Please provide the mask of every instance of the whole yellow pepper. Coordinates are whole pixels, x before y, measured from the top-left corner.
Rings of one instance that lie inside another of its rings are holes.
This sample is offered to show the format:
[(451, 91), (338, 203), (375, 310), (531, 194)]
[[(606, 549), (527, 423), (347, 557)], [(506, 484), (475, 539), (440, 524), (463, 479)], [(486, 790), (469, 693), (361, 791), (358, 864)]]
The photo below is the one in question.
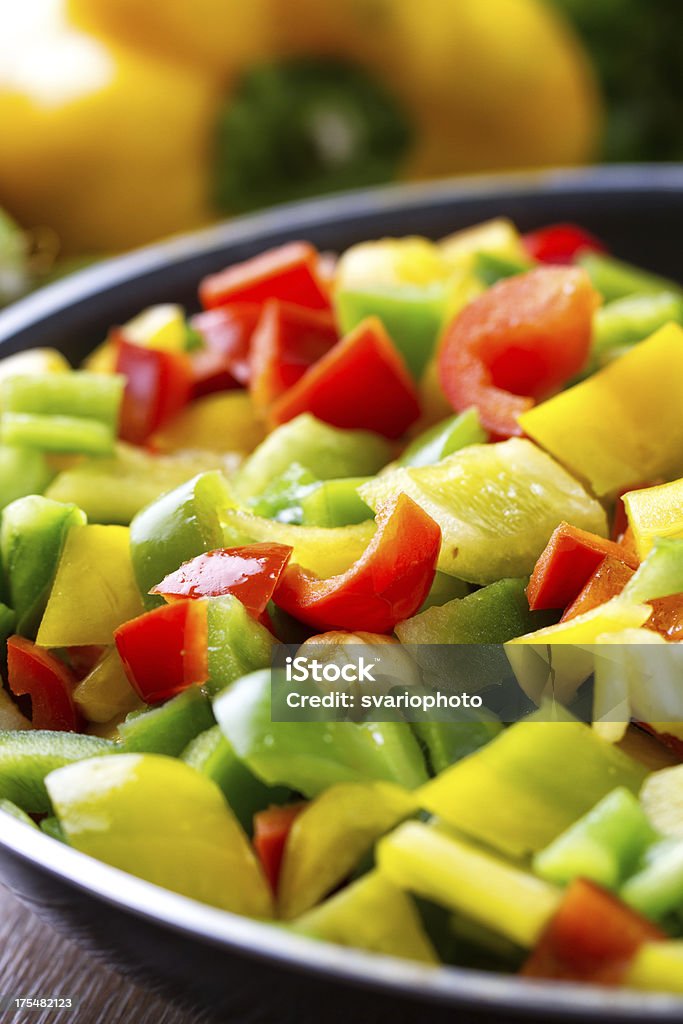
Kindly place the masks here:
[(378, 183), (397, 177), (421, 177), (472, 170), (577, 163), (590, 157), (599, 121), (599, 105), (589, 67), (572, 34), (537, 0), (386, 0), (170, 0), (142, 3), (137, 0), (31, 0), (31, 32), (16, 26), (26, 13), (6, 4), (0, 19), (0, 125), (4, 145), (0, 173), (0, 204), (27, 226), (46, 225), (57, 231), (66, 252), (120, 249), (204, 223), (213, 217), (319, 193)]

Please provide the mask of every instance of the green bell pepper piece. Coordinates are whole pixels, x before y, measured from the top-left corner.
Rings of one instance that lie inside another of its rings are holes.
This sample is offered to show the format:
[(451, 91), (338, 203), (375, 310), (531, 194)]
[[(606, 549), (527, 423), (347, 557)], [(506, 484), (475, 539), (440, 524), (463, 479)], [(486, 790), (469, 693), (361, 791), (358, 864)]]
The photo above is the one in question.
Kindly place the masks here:
[(291, 926), (294, 932), (332, 943), (427, 963), (438, 963), (438, 958), (423, 928), (417, 908), (411, 898), (377, 872), (373, 871), (366, 875), (303, 916)]
[(46, 490), (46, 496), (60, 502), (72, 502), (84, 511), (91, 523), (128, 525), (138, 512), (165, 493), (179, 486), (201, 472), (213, 470), (234, 470), (236, 462), (229, 457), (207, 452), (180, 453), (169, 455), (152, 455), (141, 449), (119, 443), (113, 456), (91, 458), (59, 473)]
[(419, 610), (420, 614), (430, 608), (442, 606), (457, 599), (461, 599), (469, 595), (471, 591), (470, 585), (465, 581), (441, 572), (437, 571), (429, 592), (423, 604)]
[(650, 824), (637, 798), (628, 789), (616, 788), (585, 815), (552, 841), (550, 845), (536, 854), (533, 863), (534, 870), (540, 877), (560, 885), (565, 885), (579, 877), (587, 878), (607, 888), (616, 889), (621, 882), (632, 873), (645, 850), (657, 839), (657, 834)]
[(238, 472), (234, 481), (239, 498), (244, 501), (262, 494), (272, 480), (288, 470), (292, 463), (297, 462), (309, 470), (314, 477), (320, 480), (359, 475), (373, 475), (391, 459), (391, 448), (385, 439), (367, 431), (338, 429), (322, 422), (306, 412), (274, 430), (247, 459)]
[(658, 920), (665, 918), (672, 911), (679, 910), (683, 905), (683, 841), (676, 838), (667, 838), (650, 846), (644, 855), (642, 867), (621, 886), (620, 896), (628, 904), (646, 916)]
[(603, 296), (605, 303), (634, 294), (653, 294), (665, 292), (681, 295), (683, 291), (675, 282), (608, 256), (591, 252), (586, 252), (578, 256), (577, 263), (586, 270), (594, 286)]
[(208, 637), (208, 659), (209, 677), (204, 689), (213, 697), (241, 677), (258, 669), (267, 668), (271, 662), (274, 640), (268, 629), (249, 615), (244, 605), (233, 594), (224, 597), (209, 599), (207, 603)]
[(647, 772), (646, 768), (600, 738), (588, 727), (557, 707), (552, 721), (543, 709), (513, 725), (484, 747), (440, 774), (420, 791), (419, 798), (423, 807), (449, 824), (507, 854), (519, 857), (539, 850), (546, 846), (618, 785), (637, 793)]
[(76, 371), (69, 373), (46, 373), (27, 376), (13, 376), (0, 382), (0, 432), (5, 442), (61, 452), (79, 452), (87, 454), (107, 454), (113, 450), (119, 409), (125, 381), (122, 376), (111, 374), (95, 374), (82, 371)]
[(14, 611), (5, 604), (0, 603), (0, 649), (3, 653), (3, 660), (5, 656), (5, 645), (9, 636), (16, 631), (16, 615)]
[(368, 317), (378, 316), (411, 373), (417, 380), (421, 377), (433, 353), (448, 310), (450, 292), (447, 282), (433, 282), (422, 286), (409, 284), (393, 285), (378, 285), (365, 289), (342, 289), (337, 292), (335, 300), (342, 333), (347, 334)]
[(487, 287), (494, 285), (500, 280), (526, 272), (534, 266), (533, 262), (513, 258), (490, 252), (477, 252), (474, 258), (474, 272), (477, 278)]
[(282, 522), (300, 524), (303, 520), (302, 499), (318, 482), (316, 477), (304, 466), (295, 461), (288, 469), (271, 481), (261, 494), (251, 499), (248, 504), (255, 515), (276, 519)]
[(31, 817), (24, 811), (10, 800), (4, 799), (0, 799), (0, 812), (7, 814), (27, 825), (35, 829), (38, 827)]
[(404, 451), (398, 461), (400, 465), (416, 467), (433, 464), (461, 449), (472, 444), (483, 443), (487, 441), (487, 433), (481, 426), (476, 408), (471, 408), (440, 422), (413, 440)]
[(119, 754), (67, 766), (51, 773), (46, 781), (50, 797), (67, 840), (72, 847), (155, 884), (223, 909), (256, 917), (272, 916), (272, 898), (249, 842), (216, 784), (180, 760), (153, 754)]
[(43, 454), (33, 449), (0, 444), (0, 510), (15, 500), (24, 496), (43, 492), (54, 475)]
[(404, 818), (418, 810), (413, 795), (390, 784), (376, 782), (365, 784), (342, 784), (334, 786), (317, 796), (295, 819), (287, 839), (278, 882), (278, 904), (281, 918), (288, 920), (298, 917), (313, 907), (348, 878), (375, 841)]
[(502, 731), (504, 725), (492, 715), (486, 715), (483, 711), (461, 712), (462, 721), (412, 722), (412, 728), (426, 751), (427, 760), (433, 775), (437, 775), (453, 764), (487, 744)]
[(113, 753), (116, 749), (114, 744), (104, 739), (72, 733), (37, 730), (0, 732), (0, 798), (8, 799), (28, 813), (45, 813), (51, 809), (44, 783), (45, 777), (56, 768), (83, 759)]
[(624, 602), (636, 604), (683, 592), (683, 538), (656, 538), (653, 548), (626, 585), (620, 597)]
[(4, 509), (0, 531), (0, 549), (4, 571), (8, 584), (10, 602), (17, 615), (17, 632), (24, 636), (35, 637), (56, 572), (66, 536), (72, 526), (85, 525), (86, 517), (76, 505), (59, 503), (37, 495), (33, 495), (18, 499)]
[(39, 827), (42, 832), (52, 838), (63, 843), (66, 843), (66, 839), (58, 819), (56, 816), (49, 816), (41, 820)]
[(130, 526), (131, 557), (138, 586), (146, 608), (151, 609), (164, 603), (160, 596), (149, 594), (150, 589), (185, 562), (204, 552), (223, 547), (222, 511), (232, 503), (226, 480), (219, 471), (209, 471), (196, 476), (154, 501), (134, 517)]
[(609, 303), (596, 311), (594, 318), (591, 352), (591, 367), (597, 370), (611, 358), (622, 354), (633, 345), (645, 339), (669, 322), (683, 323), (683, 293), (659, 292), (652, 294), (642, 294), (630, 295)]
[(118, 727), (122, 750), (132, 753), (151, 753), (178, 756), (196, 736), (215, 724), (210, 702), (205, 693), (198, 686), (191, 686), (159, 707), (131, 712)]
[(526, 634), (548, 623), (548, 613), (530, 612), (525, 591), (527, 579), (502, 579), (464, 597), (454, 599), (441, 606), (431, 607), (397, 625), (396, 633), (403, 644), (502, 644), (515, 637)]
[(286, 803), (292, 792), (286, 788), (268, 786), (250, 772), (238, 757), (218, 725), (214, 725), (191, 741), (182, 753), (182, 760), (209, 778), (218, 785), (246, 833), (250, 835), (252, 831), (254, 814), (272, 805)]
[(561, 892), (553, 886), (481, 849), (467, 843), (447, 829), (409, 821), (378, 843), (377, 860), (379, 872), (395, 885), (469, 917), (527, 949), (533, 945), (560, 903)]
[(271, 720), (271, 670), (263, 670), (242, 678), (214, 701), (214, 715), (238, 756), (254, 774), (270, 785), (283, 784), (312, 798), (333, 784), (347, 782), (381, 781), (392, 782), (411, 790), (426, 780), (426, 771), (422, 754), (409, 726), (404, 722), (356, 724), (351, 722), (276, 722)]
[(302, 497), (300, 502), (303, 515), (302, 521), (304, 525), (308, 525), (328, 528), (362, 523), (374, 517), (374, 513), (358, 494), (357, 488), (368, 481), (369, 477), (350, 477), (325, 481), (312, 488)]

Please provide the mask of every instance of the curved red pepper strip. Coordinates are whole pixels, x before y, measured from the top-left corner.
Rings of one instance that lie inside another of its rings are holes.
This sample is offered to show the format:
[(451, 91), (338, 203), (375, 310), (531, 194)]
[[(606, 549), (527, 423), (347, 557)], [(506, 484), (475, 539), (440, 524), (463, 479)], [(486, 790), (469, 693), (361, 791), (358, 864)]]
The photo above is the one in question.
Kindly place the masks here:
[(165, 577), (150, 593), (162, 595), (168, 602), (184, 598), (213, 597), (232, 594), (238, 598), (254, 618), (259, 618), (263, 613), (292, 554), (292, 547), (275, 543), (258, 543), (234, 548), (218, 549), (204, 553), (184, 563), (179, 569)]
[(183, 409), (190, 399), (193, 386), (193, 370), (188, 356), (184, 353), (152, 349), (128, 342), (120, 330), (112, 335), (115, 346), (115, 371), (125, 376), (126, 382), (119, 423), (119, 437), (134, 444), (143, 444), (157, 428)]
[(363, 555), (346, 573), (326, 579), (322, 579), (296, 565), (287, 568), (274, 594), (275, 603), (300, 621), (319, 630), (338, 629), (351, 631), (359, 629), (379, 633), (389, 633), (397, 623), (413, 615), (422, 604), (432, 584), (441, 543), (441, 530), (431, 517), (407, 495), (401, 493), (395, 503), (386, 506), (378, 513), (376, 534)]
[(232, 306), (202, 312), (191, 319), (190, 325), (199, 335), (204, 343), (204, 348), (191, 352), (189, 356), (193, 375), (193, 398), (223, 390), (247, 386), (251, 376), (250, 354), (253, 334), (260, 315), (260, 306), (253, 304), (237, 304)]
[(304, 242), (293, 242), (269, 251), (203, 279), (199, 291), (202, 304), (206, 310), (235, 303), (261, 303), (274, 298), (311, 309), (329, 309), (331, 304), (329, 290), (320, 277), (319, 256), (314, 247)]
[(32, 709), (31, 717), (34, 728), (58, 731), (78, 731), (84, 722), (73, 700), (73, 693), (77, 680), (68, 667), (56, 657), (23, 637), (13, 635), (7, 642), (8, 666), (8, 681), (11, 692), (17, 696), (30, 696)]

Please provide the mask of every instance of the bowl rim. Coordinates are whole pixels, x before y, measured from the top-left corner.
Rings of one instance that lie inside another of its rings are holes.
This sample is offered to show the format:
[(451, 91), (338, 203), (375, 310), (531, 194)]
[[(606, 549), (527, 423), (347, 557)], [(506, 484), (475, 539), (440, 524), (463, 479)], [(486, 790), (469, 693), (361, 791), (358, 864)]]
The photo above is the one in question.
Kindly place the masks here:
[[(299, 972), (438, 1003), (488, 1010), (510, 1010), (538, 1017), (550, 1015), (568, 1020), (599, 1014), (602, 1020), (670, 1021), (683, 1019), (683, 999), (673, 995), (526, 979), (453, 966), (427, 966), (283, 933), (276, 927), (207, 906), (137, 878), (58, 843), (4, 813), (0, 847), (25, 864), (122, 911), (206, 944)], [(101, 262), (42, 289), (0, 312), (0, 346), (17, 334), (106, 289), (120, 287), (142, 275), (285, 230), (304, 237), (308, 229), (407, 206), (418, 212), (440, 202), (465, 205), (474, 199), (518, 199), (538, 195), (607, 195), (619, 191), (635, 195), (653, 193), (683, 195), (683, 163), (664, 165), (617, 165), (594, 168), (489, 175), (407, 185), (383, 186), (275, 208), (147, 246)]]

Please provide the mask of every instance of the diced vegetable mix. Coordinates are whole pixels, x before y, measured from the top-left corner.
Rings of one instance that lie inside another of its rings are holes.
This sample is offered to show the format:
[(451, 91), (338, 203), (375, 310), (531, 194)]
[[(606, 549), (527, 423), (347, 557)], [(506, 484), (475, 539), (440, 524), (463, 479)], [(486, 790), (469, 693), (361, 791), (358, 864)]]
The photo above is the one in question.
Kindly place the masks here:
[[(112, 330), (78, 371), (49, 349), (0, 361), (0, 664), (0, 812), (142, 878), (225, 910), (279, 922), (311, 938), (431, 963), (472, 963), (542, 977), (683, 992), (683, 690), (676, 647), (683, 639), (683, 288), (611, 257), (598, 239), (574, 224), (551, 225), (524, 236), (502, 218), (436, 242), (413, 237), (355, 245), (334, 264), (305, 242), (294, 242), (212, 275), (199, 284), (203, 312), (189, 318), (177, 304), (154, 307)], [(452, 645), (503, 645), (518, 684), (522, 720), (508, 725), (488, 709), (459, 721), (350, 719), (278, 720), (271, 708), (272, 662), (281, 642), (325, 651), (341, 665), (351, 644), (408, 663), (410, 650)], [(587, 677), (593, 680), (593, 727), (560, 706), (581, 702)]]

